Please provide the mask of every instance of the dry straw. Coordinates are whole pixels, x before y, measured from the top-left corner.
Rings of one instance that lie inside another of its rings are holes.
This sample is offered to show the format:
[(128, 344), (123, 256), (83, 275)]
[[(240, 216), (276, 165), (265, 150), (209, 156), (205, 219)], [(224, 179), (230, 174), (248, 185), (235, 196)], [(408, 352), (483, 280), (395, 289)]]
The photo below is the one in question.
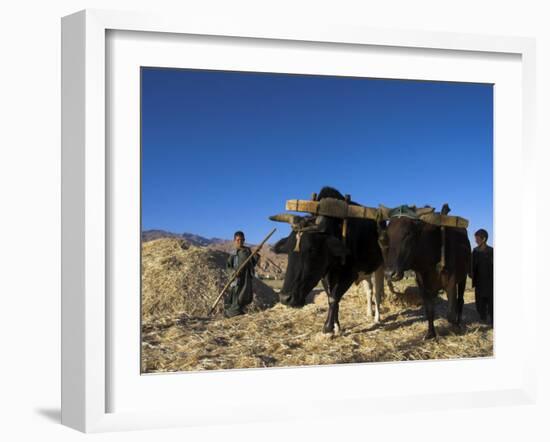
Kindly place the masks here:
[[(214, 300), (230, 275), (225, 267), (228, 256), (225, 252), (202, 247), (193, 246), (181, 239), (164, 238), (143, 243), (142, 250), (142, 320), (146, 323), (165, 320), (166, 318), (180, 315), (195, 316), (205, 316)], [(260, 310), (274, 305), (277, 299), (277, 294), (260, 280), (254, 279), (255, 300), (250, 307), (253, 310)], [(216, 312), (221, 313), (221, 305)]]
[(415, 292), (413, 279), (405, 280), (397, 285), (399, 295), (389, 295), (388, 287), (382, 309), (382, 323), (376, 324), (367, 318), (366, 296), (362, 286), (353, 286), (344, 297), (340, 305), (340, 320), (342, 331), (339, 336), (327, 336), (321, 332), (327, 311), (326, 294), (318, 290), (309, 299), (310, 303), (301, 309), (293, 309), (277, 304), (270, 308), (276, 298), (275, 292), (260, 281), (256, 285), (258, 297), (248, 314), (226, 320), (219, 314), (212, 318), (205, 317), (204, 313), (227, 278), (224, 268), (227, 254), (203, 248), (193, 247), (180, 240), (162, 239), (143, 244), (142, 353), (142, 371), (148, 373), (173, 371), (292, 366), (404, 360), (439, 359), (491, 356), (493, 351), (493, 330), (478, 321), (473, 302), (473, 292), (469, 288), (465, 295), (464, 324), (461, 329), (455, 329), (445, 319), (447, 304), (443, 296), (436, 304), (436, 327), (439, 335), (436, 340), (424, 341), (423, 337), (427, 329), (419, 296)]

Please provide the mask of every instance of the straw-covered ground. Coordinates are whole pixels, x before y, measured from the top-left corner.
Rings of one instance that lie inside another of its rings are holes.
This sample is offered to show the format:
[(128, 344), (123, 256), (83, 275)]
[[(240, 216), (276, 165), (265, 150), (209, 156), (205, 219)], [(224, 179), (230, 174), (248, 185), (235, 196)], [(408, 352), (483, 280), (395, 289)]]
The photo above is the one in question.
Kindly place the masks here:
[(412, 287), (414, 279), (405, 280), (397, 285), (398, 291), (407, 293), (391, 296), (386, 286), (386, 295), (381, 312), (382, 320), (378, 325), (367, 318), (366, 296), (362, 286), (353, 286), (341, 301), (339, 318), (342, 330), (338, 336), (325, 335), (321, 331), (327, 312), (326, 294), (318, 289), (305, 307), (296, 310), (276, 303), (276, 292), (258, 280), (255, 287), (258, 295), (248, 314), (230, 319), (224, 319), (219, 308), (212, 317), (207, 317), (208, 308), (227, 279), (223, 267), (227, 254), (189, 245), (180, 240), (163, 239), (144, 243), (142, 257), (142, 372), (147, 373), (179, 371), (288, 366), (429, 359), (467, 358), (493, 355), (493, 329), (477, 320), (472, 289), (466, 290), (463, 320), (463, 326), (458, 330), (445, 321), (447, 303), (443, 294), (438, 301), (436, 308), (438, 339), (427, 341), (423, 339), (427, 326), (419, 298)]

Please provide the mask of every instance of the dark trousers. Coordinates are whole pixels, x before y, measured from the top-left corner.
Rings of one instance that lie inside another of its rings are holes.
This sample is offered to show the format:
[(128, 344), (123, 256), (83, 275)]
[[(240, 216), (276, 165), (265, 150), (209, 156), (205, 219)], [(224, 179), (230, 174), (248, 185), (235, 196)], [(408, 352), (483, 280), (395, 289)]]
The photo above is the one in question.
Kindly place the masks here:
[(489, 293), (480, 293), (476, 289), (475, 298), (476, 304), (476, 308), (481, 320), (485, 321), (489, 317), (492, 322), (493, 319), (493, 298), (492, 293), (488, 294)]
[(227, 317), (231, 317), (244, 314), (243, 307), (239, 302), (239, 294), (242, 289), (238, 286), (234, 286), (229, 289), (225, 297), (224, 302), (224, 315)]

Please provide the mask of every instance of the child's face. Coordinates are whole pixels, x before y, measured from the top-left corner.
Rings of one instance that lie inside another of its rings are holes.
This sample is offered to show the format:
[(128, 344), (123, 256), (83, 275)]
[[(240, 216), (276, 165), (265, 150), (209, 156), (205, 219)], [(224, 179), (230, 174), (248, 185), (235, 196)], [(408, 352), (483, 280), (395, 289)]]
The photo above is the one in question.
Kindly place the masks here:
[(240, 236), (235, 236), (234, 239), (235, 246), (238, 248), (241, 248), (244, 244), (244, 237)]
[(482, 237), (478, 235), (476, 235), (475, 238), (476, 243), (479, 247), (480, 246), (483, 244), (485, 244), (486, 240)]

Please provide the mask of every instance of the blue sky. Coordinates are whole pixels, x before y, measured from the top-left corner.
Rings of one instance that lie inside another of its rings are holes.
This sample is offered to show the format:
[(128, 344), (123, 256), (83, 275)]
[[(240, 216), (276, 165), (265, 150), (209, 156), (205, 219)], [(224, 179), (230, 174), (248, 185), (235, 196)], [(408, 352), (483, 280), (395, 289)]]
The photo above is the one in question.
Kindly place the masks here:
[(274, 226), (278, 229), (272, 241), (289, 234), (289, 226), (268, 220), (268, 216), (283, 212), (286, 199), (307, 199), (327, 184), (349, 194), (353, 200), (368, 206), (384, 205), (391, 207), (403, 204), (432, 205), (438, 209), (447, 201), (454, 213), (470, 220), (470, 238), (478, 228), (486, 228), (492, 244), (493, 220), (493, 85), (460, 83), (194, 70), (142, 68), (142, 228), (194, 233), (207, 237), (231, 238), (234, 230), (243, 230), (249, 243), (258, 243)]

